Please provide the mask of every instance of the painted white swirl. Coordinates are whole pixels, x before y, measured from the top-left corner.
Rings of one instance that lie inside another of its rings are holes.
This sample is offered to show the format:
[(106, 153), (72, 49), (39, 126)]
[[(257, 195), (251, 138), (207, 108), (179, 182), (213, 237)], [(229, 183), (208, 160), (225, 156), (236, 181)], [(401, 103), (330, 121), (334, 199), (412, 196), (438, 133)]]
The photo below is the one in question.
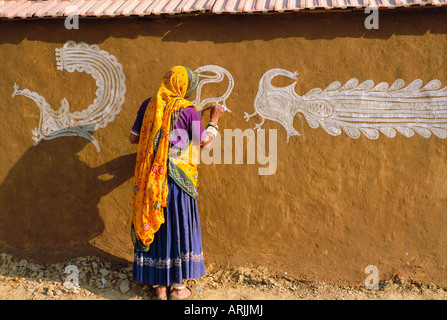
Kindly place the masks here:
[[(298, 112), (303, 114), (311, 128), (316, 128), (320, 126), (331, 135), (336, 136), (344, 132), (351, 138), (358, 138), (363, 134), (370, 139), (377, 139), (381, 133), (388, 137), (393, 138), (398, 132), (407, 137), (411, 137), (416, 133), (427, 139), (433, 134), (439, 138), (447, 139), (447, 87), (442, 88), (439, 80), (432, 80), (424, 86), (422, 80), (418, 79), (405, 86), (404, 80), (398, 79), (390, 86), (386, 81), (375, 85), (373, 81), (368, 80), (361, 83), (355, 78), (349, 80), (343, 85), (337, 81), (332, 83), (325, 89), (316, 88), (311, 90), (303, 96), (299, 96), (294, 89), (297, 82), (297, 73), (293, 73), (283, 69), (273, 69), (266, 72), (260, 80), (258, 93), (254, 103), (255, 112), (250, 115), (245, 113), (246, 120), (257, 114), (262, 117), (262, 123), (256, 124), (255, 129), (259, 129), (266, 119), (279, 122), (286, 129), (288, 142), (290, 136), (301, 134), (293, 128), (293, 119)], [(295, 80), (291, 85), (284, 87), (275, 87), (270, 83), (275, 76), (285, 76)]]
[(23, 95), (33, 100), (40, 109), (40, 118), (39, 127), (33, 129), (33, 138), (35, 146), (43, 139), (52, 139), (63, 136), (81, 136), (93, 142), (99, 152), (101, 150), (97, 140), (89, 133), (106, 126), (109, 122), (113, 121), (116, 115), (120, 113), (126, 91), (125, 78), (121, 65), (114, 56), (94, 45), (89, 45), (83, 42), (77, 44), (72, 41), (67, 41), (62, 48), (56, 48), (57, 70), (72, 72), (85, 72), (95, 78), (97, 87), (96, 96), (92, 104), (83, 110), (70, 113), (68, 100), (63, 98), (59, 110), (55, 111), (46, 101), (44, 97), (27, 89), (19, 90), (18, 84), (14, 84), (14, 90), (12, 96)]
[[(226, 100), (232, 92), (234, 85), (234, 80), (230, 72), (224, 68), (216, 65), (206, 65), (198, 68), (193, 72), (197, 73), (199, 76), (199, 83), (196, 90), (196, 99), (194, 102), (198, 107), (199, 112), (201, 112), (205, 105), (209, 103), (219, 103), (223, 106), (225, 111), (232, 112), (226, 105)], [(210, 83), (216, 83), (221, 82), (224, 78), (225, 75), (228, 79), (229, 83), (226, 92), (221, 96), (208, 98), (201, 100), (202, 89), (203, 85)], [(214, 75), (208, 75), (209, 72), (214, 73)]]

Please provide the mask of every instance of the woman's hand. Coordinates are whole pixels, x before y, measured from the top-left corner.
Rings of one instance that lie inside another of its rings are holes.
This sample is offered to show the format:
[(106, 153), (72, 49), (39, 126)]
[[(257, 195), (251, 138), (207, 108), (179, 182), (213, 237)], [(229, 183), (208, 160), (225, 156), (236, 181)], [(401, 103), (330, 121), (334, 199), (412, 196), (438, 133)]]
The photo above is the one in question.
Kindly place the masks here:
[(223, 106), (219, 104), (216, 103), (211, 109), (210, 112), (210, 122), (212, 122), (217, 125), (219, 119), (222, 115), (224, 111), (225, 111)]
[(135, 135), (131, 133), (129, 137), (129, 142), (133, 144), (138, 144), (139, 142), (139, 136)]

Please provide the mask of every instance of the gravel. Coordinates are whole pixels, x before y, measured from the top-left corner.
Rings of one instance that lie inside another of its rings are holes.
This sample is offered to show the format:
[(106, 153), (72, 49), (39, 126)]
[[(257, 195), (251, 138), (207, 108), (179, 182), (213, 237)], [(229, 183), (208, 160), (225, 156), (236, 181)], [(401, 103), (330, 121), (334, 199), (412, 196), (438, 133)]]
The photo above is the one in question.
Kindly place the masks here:
[[(136, 300), (144, 300), (149, 299), (153, 289), (146, 285), (142, 285), (132, 280), (132, 264), (115, 264), (102, 261), (98, 258), (90, 256), (77, 258), (60, 263), (43, 265), (37, 264), (21, 259), (16, 259), (5, 253), (0, 253), (0, 300), (119, 300), (125, 299)], [(441, 288), (432, 283), (425, 284), (414, 282), (396, 277), (387, 281), (382, 281), (377, 290), (360, 287), (334, 285), (316, 281), (312, 282), (298, 280), (288, 277), (286, 273), (281, 276), (275, 275), (264, 267), (224, 267), (211, 264), (207, 266), (207, 276), (198, 279), (204, 289), (197, 299), (231, 299), (238, 300), (249, 299), (280, 300), (316, 300), (320, 299), (329, 300), (364, 300), (413, 299), (424, 300), (428, 299), (447, 300), (447, 288)]]

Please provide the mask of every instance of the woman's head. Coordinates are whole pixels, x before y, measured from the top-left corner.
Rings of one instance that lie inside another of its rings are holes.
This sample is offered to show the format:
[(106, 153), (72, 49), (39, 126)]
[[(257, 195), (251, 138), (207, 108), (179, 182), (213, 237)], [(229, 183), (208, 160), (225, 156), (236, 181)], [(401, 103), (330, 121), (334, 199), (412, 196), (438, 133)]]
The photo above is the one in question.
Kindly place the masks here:
[(175, 96), (183, 98), (187, 98), (192, 95), (197, 87), (198, 81), (198, 75), (196, 74), (188, 68), (183, 66), (175, 66), (169, 70), (163, 78), (162, 85), (165, 89), (169, 91)]

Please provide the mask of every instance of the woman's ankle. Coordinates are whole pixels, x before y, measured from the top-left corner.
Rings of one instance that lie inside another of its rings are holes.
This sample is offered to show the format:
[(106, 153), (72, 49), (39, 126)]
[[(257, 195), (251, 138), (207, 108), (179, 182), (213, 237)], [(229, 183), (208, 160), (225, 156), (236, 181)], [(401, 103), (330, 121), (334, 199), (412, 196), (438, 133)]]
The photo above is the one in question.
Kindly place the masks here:
[(165, 286), (158, 286), (155, 288), (156, 294), (159, 297), (163, 297), (167, 296), (167, 287)]
[(180, 298), (185, 298), (189, 297), (192, 293), (185, 285), (177, 284), (176, 283), (173, 287), (173, 294)]

